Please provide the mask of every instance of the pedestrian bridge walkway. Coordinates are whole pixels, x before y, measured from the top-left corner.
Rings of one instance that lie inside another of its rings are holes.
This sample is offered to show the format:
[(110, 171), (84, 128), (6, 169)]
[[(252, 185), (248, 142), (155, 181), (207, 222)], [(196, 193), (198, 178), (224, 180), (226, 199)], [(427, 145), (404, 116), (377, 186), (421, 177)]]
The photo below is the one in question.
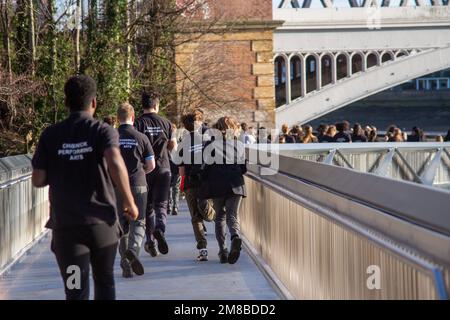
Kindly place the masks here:
[[(140, 256), (146, 272), (143, 276), (135, 276), (130, 279), (122, 279), (120, 265), (119, 254), (116, 259), (115, 274), (117, 299), (126, 300), (175, 300), (179, 299), (196, 300), (222, 299), (227, 300), (267, 300), (280, 299), (279, 295), (260, 271), (246, 251), (244, 249), (237, 264), (233, 265), (225, 264), (220, 264), (217, 254), (218, 248), (214, 233), (214, 227), (213, 223), (207, 223), (209, 250), (209, 262), (196, 262), (198, 252), (195, 248), (195, 242), (186, 203), (182, 202), (180, 216), (169, 216), (167, 238), (170, 250), (169, 254), (152, 258), (143, 249)], [(47, 234), (25, 254), (0, 280), (0, 299), (41, 300), (55, 300), (64, 299), (64, 289), (55, 258), (50, 249), (51, 232)], [(91, 282), (91, 299), (93, 295), (93, 286)]]
[[(356, 144), (349, 146), (342, 144), (310, 145), (255, 145), (247, 148), (248, 170), (246, 177), (248, 196), (242, 203), (239, 215), (246, 248), (236, 266), (219, 264), (212, 224), (207, 223), (210, 261), (202, 263), (197, 262), (193, 233), (185, 206), (180, 216), (170, 217), (167, 237), (170, 247), (169, 255), (152, 258), (141, 252), (146, 272), (145, 276), (122, 280), (118, 263), (116, 267), (117, 295), (119, 299), (352, 299), (448, 299), (450, 290), (450, 191), (440, 187), (450, 184), (450, 143), (424, 143)], [(29, 155), (0, 159), (0, 275), (0, 299), (64, 299), (62, 283), (52, 254), (49, 249), (49, 235), (30, 248), (31, 244), (41, 237), (48, 214), (47, 190), (32, 188), (30, 178), (30, 160)]]

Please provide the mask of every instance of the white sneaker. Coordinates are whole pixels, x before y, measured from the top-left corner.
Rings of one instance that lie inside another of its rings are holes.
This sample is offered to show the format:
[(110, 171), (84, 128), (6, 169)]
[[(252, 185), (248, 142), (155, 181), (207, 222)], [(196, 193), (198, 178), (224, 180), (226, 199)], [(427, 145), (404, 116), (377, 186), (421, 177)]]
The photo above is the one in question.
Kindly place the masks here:
[(208, 261), (208, 253), (207, 249), (201, 249), (199, 252), (199, 256), (197, 257), (197, 261)]

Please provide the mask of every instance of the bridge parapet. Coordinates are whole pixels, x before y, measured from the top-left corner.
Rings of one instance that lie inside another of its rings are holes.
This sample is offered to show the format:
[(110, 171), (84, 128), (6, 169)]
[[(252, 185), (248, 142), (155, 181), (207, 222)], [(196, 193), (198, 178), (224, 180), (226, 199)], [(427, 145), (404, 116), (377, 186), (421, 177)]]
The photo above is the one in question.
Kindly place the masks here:
[(349, 8), (353, 9), (373, 7), (380, 8), (411, 7), (437, 7), (449, 5), (449, 0), (433, 0), (429, 1), (425, 0), (350, 0), (346, 1), (318, 0), (276, 0), (276, 9), (293, 9), (295, 10), (317, 8), (323, 9), (342, 8)]
[(303, 29), (307, 30), (329, 28), (360, 28), (377, 29), (398, 27), (403, 28), (431, 26), (446, 26), (450, 25), (449, 17), (450, 13), (450, 6), (426, 6), (422, 7), (369, 7), (347, 8), (330, 8), (322, 9), (312, 8), (307, 10), (297, 9), (274, 9), (274, 19), (284, 21), (284, 25), (278, 29), (282, 30)]
[(7, 271), (11, 265), (21, 257), (28, 249), (43, 233), (45, 224), (48, 218), (48, 188), (39, 189), (33, 188), (31, 181), (31, 157), (28, 155), (19, 155), (21, 156), (8, 157), (0, 159), (0, 275)]
[[(250, 163), (247, 177), (248, 197), (243, 203), (241, 219), (242, 230), (246, 237), (295, 298), (304, 299), (446, 299), (450, 286), (450, 221), (448, 215), (450, 197), (447, 191), (381, 177), (353, 170), (295, 158), (281, 154), (279, 158), (279, 170), (270, 175), (262, 174), (267, 166), (259, 163)], [(267, 157), (267, 147), (255, 146), (248, 149), (249, 159), (256, 159), (255, 152), (263, 159)], [(377, 270), (379, 280), (378, 287), (369, 281), (373, 270)]]
[(280, 145), (276, 149), (280, 154), (298, 159), (312, 161), (346, 168), (399, 180), (414, 182), (421, 184), (438, 187), (450, 185), (450, 143), (432, 143), (428, 142), (418, 143), (362, 143), (342, 144), (338, 143), (301, 145), (291, 144)]

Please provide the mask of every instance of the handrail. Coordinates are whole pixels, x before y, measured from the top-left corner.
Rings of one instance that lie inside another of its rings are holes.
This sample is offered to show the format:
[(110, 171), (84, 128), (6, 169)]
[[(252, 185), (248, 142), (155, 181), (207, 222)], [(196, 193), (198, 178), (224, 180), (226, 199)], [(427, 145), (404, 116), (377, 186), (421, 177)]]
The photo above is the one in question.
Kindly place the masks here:
[(0, 172), (1, 176), (0, 187), (0, 275), (7, 271), (14, 263), (16, 263), (25, 252), (45, 234), (45, 224), (48, 219), (48, 188), (37, 189), (32, 186), (31, 179), (31, 155), (21, 155), (0, 159)]
[(253, 172), (248, 172), (246, 176), (270, 188), (278, 193), (311, 210), (325, 217), (346, 228), (363, 236), (383, 248), (388, 250), (401, 259), (406, 262), (413, 264), (425, 272), (434, 280), (437, 296), (442, 300), (447, 300), (448, 296), (445, 288), (445, 284), (442, 267), (420, 256), (409, 251), (390, 240), (388, 240), (374, 232), (367, 229), (367, 227), (349, 217), (337, 214), (333, 210), (286, 189), (285, 185), (281, 186), (277, 184), (262, 178)]
[[(282, 198), (288, 199), (303, 208), (320, 216), (330, 223), (338, 225), (349, 231), (359, 235), (364, 239), (408, 264), (414, 269), (423, 272), (432, 281), (436, 296), (440, 299), (448, 299), (448, 287), (445, 282), (450, 270), (450, 218), (448, 210), (450, 206), (450, 195), (448, 191), (404, 181), (400, 181), (350, 169), (286, 156), (282, 151), (304, 149), (308, 152), (317, 152), (317, 148), (325, 154), (333, 147), (344, 153), (357, 151), (359, 146), (344, 144), (330, 144), (328, 145), (263, 145), (247, 146), (247, 156), (249, 161), (247, 177), (263, 187), (255, 190), (270, 189)], [(267, 176), (269, 165), (260, 160), (268, 159), (270, 155), (278, 157), (278, 169)], [(257, 191), (257, 196), (249, 195), (254, 206), (269, 205), (271, 200), (263, 200), (261, 191)], [(434, 150), (436, 144), (431, 143), (414, 144), (406, 144), (407, 148)], [(247, 224), (244, 229), (250, 232), (255, 238), (255, 229)], [(387, 146), (399, 145), (390, 143), (375, 148), (378, 152)], [(269, 218), (252, 218), (252, 224)], [(257, 240), (254, 245), (261, 246), (264, 242)], [(282, 220), (283, 212), (277, 212)]]
[(27, 174), (22, 176), (21, 177), (15, 178), (1, 184), (0, 185), (0, 189), (4, 189), (12, 186), (16, 184), (27, 180), (31, 178), (32, 175), (31, 174)]

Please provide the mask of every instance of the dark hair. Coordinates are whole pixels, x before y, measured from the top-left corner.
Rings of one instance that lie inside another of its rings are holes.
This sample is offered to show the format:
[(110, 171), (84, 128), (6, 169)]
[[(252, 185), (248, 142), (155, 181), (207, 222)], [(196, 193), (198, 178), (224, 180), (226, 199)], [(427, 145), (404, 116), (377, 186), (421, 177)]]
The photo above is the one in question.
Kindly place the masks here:
[(397, 127), (395, 124), (393, 124), (388, 127), (387, 132), (391, 133), (395, 133), (394, 132)]
[(68, 108), (72, 111), (83, 111), (87, 110), (90, 105), (92, 101), (96, 96), (97, 88), (96, 82), (90, 77), (85, 75), (79, 75), (71, 77), (67, 80), (64, 86), (65, 99), (65, 103)]
[(194, 113), (191, 113), (183, 115), (181, 121), (185, 129), (191, 132), (195, 130), (195, 122), (200, 120), (199, 114), (196, 112), (192, 112)]
[(363, 131), (361, 125), (359, 123), (355, 123), (353, 129), (353, 136), (355, 136), (355, 137), (363, 134)]
[(247, 123), (242, 122), (240, 125), (241, 125), (241, 129), (244, 131), (247, 131), (248, 130), (248, 126)]
[(160, 97), (158, 93), (154, 92), (150, 92), (144, 91), (142, 94), (142, 108), (146, 110), (155, 109), (160, 100)]
[(344, 127), (344, 131), (346, 131), (350, 130), (350, 123), (346, 120), (343, 121)]
[(114, 120), (112, 116), (107, 116), (103, 118), (103, 122), (104, 122), (112, 126), (113, 126), (115, 121)]
[(346, 124), (343, 122), (339, 123), (338, 123), (334, 126), (336, 126), (336, 130), (339, 132), (344, 132), (346, 127)]
[(321, 123), (317, 128), (317, 132), (322, 135), (325, 134), (326, 130), (327, 132), (328, 126), (329, 125), (322, 123)]

